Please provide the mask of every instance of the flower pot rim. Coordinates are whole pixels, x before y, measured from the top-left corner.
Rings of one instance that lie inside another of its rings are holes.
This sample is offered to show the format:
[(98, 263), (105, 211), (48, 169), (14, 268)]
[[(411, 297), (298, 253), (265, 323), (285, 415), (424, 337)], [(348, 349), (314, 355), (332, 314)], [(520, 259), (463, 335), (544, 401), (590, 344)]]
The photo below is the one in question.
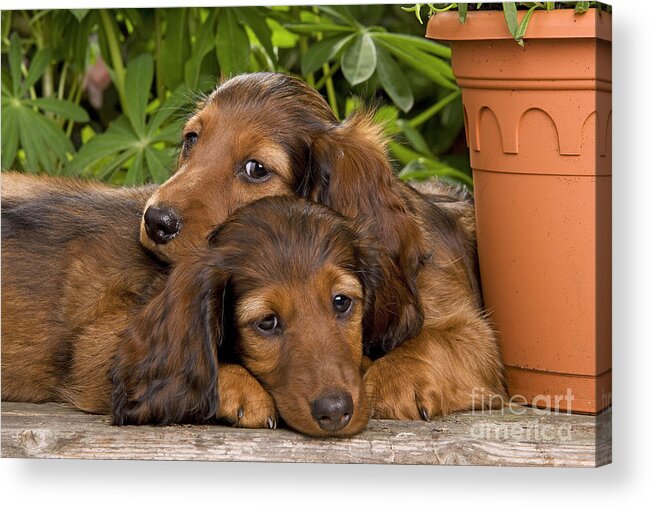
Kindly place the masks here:
[[(526, 40), (538, 39), (596, 38), (612, 42), (612, 17), (610, 13), (591, 7), (586, 13), (576, 14), (573, 9), (538, 10), (534, 12), (524, 38), (526, 45)], [(482, 40), (494, 40), (513, 39), (508, 29), (504, 15), (502, 11), (469, 11), (465, 23), (460, 23), (458, 11), (448, 11), (434, 14), (427, 23), (426, 38), (445, 41)], [(517, 12), (519, 21), (524, 17), (527, 11), (521, 10)]]

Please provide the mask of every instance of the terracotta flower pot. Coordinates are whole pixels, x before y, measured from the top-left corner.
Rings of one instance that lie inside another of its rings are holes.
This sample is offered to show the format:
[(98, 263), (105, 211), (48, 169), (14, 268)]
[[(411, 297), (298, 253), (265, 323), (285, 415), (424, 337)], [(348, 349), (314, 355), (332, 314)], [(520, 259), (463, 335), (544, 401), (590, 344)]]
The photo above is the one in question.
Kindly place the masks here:
[(565, 410), (595, 413), (610, 405), (611, 377), (611, 14), (592, 10), (579, 16), (570, 9), (535, 12), (525, 36), (525, 47), (520, 47), (509, 34), (502, 11), (470, 12), (462, 25), (456, 12), (437, 13), (428, 23), (427, 37), (450, 42), (452, 50), (452, 67), (462, 91), (467, 137), (474, 177), (478, 243), (482, 284), (486, 304), (500, 336), (508, 375), (509, 391), (515, 401)]

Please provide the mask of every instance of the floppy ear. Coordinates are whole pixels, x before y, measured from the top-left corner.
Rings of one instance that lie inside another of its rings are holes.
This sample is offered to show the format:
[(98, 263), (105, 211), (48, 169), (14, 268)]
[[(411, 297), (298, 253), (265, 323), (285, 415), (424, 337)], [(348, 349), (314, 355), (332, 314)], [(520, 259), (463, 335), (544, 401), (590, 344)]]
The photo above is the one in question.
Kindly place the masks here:
[(186, 421), (202, 421), (214, 417), (218, 409), (217, 370), (217, 350), (223, 334), (222, 314), (223, 296), (228, 276), (215, 265), (215, 255), (208, 250), (188, 256), (174, 267), (163, 289), (144, 306), (132, 319), (121, 340), (109, 376), (112, 383), (112, 409), (113, 423), (117, 425), (154, 423), (163, 424)]
[(374, 311), (364, 319), (365, 333), (374, 341), (368, 345), (375, 355), (387, 352), (406, 339), (419, 333), (423, 323), (423, 312), (416, 284), (416, 278), (426, 253), (418, 218), (409, 208), (405, 200), (406, 190), (394, 174), (385, 151), (385, 143), (380, 126), (374, 123), (371, 113), (363, 111), (322, 135), (312, 146), (311, 163), (302, 190), (304, 196), (330, 207), (348, 217), (362, 220), (379, 243), (380, 249), (379, 261), (381, 274), (376, 287)]

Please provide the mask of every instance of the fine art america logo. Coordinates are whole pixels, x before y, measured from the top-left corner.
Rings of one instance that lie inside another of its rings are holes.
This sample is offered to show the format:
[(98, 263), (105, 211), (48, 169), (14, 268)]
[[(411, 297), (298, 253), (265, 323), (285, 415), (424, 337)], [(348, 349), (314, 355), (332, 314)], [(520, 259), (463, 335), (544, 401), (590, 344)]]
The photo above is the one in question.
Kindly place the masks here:
[[(472, 414), (478, 416), (502, 415), (503, 416), (511, 414), (518, 417), (511, 422), (504, 418), (498, 423), (492, 422), (489, 418), (473, 423), (470, 428), (471, 437), (483, 440), (545, 442), (553, 441), (558, 442), (572, 441), (572, 428), (569, 422), (550, 421), (549, 416), (562, 413), (571, 414), (572, 402), (574, 398), (570, 389), (563, 395), (538, 395), (530, 400), (521, 395), (516, 395), (506, 399), (498, 395), (489, 395), (475, 388), (472, 394), (473, 407)], [(523, 418), (524, 414), (531, 414), (531, 418)]]

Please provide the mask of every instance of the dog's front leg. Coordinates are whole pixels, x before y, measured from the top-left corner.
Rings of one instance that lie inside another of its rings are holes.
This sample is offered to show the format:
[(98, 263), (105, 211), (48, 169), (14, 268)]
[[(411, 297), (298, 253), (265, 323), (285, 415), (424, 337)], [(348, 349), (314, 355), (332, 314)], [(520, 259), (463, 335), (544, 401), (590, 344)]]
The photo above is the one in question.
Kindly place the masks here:
[(503, 369), (495, 337), (487, 322), (480, 317), (479, 312), (466, 308), (445, 317), (427, 321), (420, 334), (407, 340), (371, 365), (364, 376), (365, 385), (374, 403), (373, 417), (377, 419), (428, 420), (433, 417), (456, 411), (495, 405), (504, 401)]
[(251, 374), (248, 370), (238, 364), (220, 364), (218, 378), (219, 403), (218, 418), (236, 427), (249, 428), (275, 428), (278, 416), (273, 398)]

